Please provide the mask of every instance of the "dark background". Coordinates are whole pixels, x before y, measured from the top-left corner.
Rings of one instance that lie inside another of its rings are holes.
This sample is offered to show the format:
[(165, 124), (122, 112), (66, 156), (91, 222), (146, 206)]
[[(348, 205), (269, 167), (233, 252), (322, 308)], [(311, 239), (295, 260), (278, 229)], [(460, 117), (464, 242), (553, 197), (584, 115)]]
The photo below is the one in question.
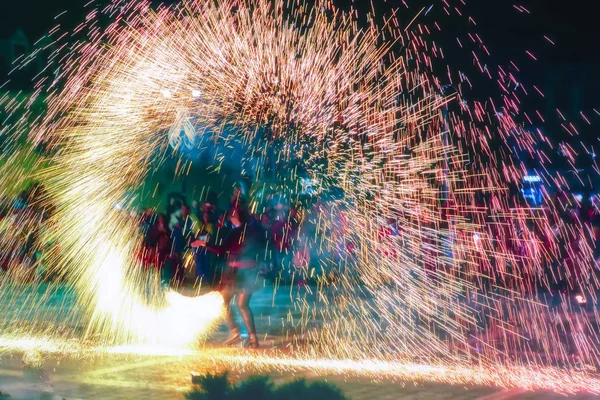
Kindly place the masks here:
[[(465, 72), (474, 83), (473, 93), (464, 93), (465, 97), (474, 100), (497, 98), (500, 94), (496, 78), (488, 79), (482, 76), (473, 63), (473, 51), (491, 71), (498, 67), (509, 67), (512, 60), (518, 67), (517, 78), (528, 88), (529, 93), (521, 108), (534, 116), (537, 109), (544, 115), (549, 115), (545, 122), (547, 129), (545, 134), (559, 141), (568, 140), (570, 135), (563, 130), (554, 110), (559, 107), (570, 121), (574, 121), (585, 143), (597, 143), (596, 129), (582, 120), (579, 112), (584, 111), (587, 117), (597, 125), (600, 119), (594, 110), (600, 110), (600, 21), (595, 11), (594, 0), (463, 0), (437, 0), (374, 0), (373, 7), (379, 15), (387, 15), (393, 7), (401, 10), (400, 26), (407, 24), (421, 8), (434, 6), (428, 14), (420, 16), (412, 29), (419, 23), (431, 26), (437, 20), (443, 29), (430, 38), (444, 48), (445, 60), (453, 71)], [(31, 44), (59, 23), (65, 31), (79, 24), (94, 5), (83, 6), (91, 0), (0, 0), (0, 40), (10, 37), (18, 29), (22, 29)], [(364, 13), (371, 10), (371, 2), (358, 0), (332, 0), (339, 8), (348, 9), (353, 6)], [(479, 45), (469, 41), (468, 33), (480, 35), (491, 54), (486, 56)], [(12, 89), (26, 89), (31, 82), (29, 78), (12, 77)], [(533, 85), (550, 94), (543, 99), (532, 90)], [(5, 82), (6, 64), (4, 70), (0, 66), (0, 82)], [(450, 17), (443, 12), (444, 3), (449, 5)], [(537, 61), (526, 55), (526, 49), (535, 54)], [(581, 105), (571, 100), (577, 96), (581, 97)], [(95, 0), (95, 4), (105, 4), (110, 0)], [(458, 46), (457, 38), (464, 44), (464, 49)], [(445, 74), (436, 73), (443, 80)], [(555, 44), (550, 43), (544, 36), (550, 38)], [(528, 11), (518, 10), (524, 6)], [(469, 21), (471, 16), (477, 24)], [(538, 122), (533, 120), (532, 127)], [(404, 2), (409, 6), (407, 11)]]
[[(594, 0), (525, 0), (521, 1), (503, 0), (467, 0), (465, 7), (456, 0), (450, 0), (449, 5), (455, 4), (474, 18), (477, 23), (476, 30), (482, 33), (493, 49), (499, 56), (511, 56), (522, 55), (525, 48), (549, 47), (551, 45), (543, 39), (543, 35), (548, 35), (557, 45), (543, 58), (548, 61), (557, 62), (587, 62), (600, 60), (600, 24)], [(69, 24), (81, 21), (85, 14), (83, 5), (90, 0), (2, 0), (0, 7), (0, 34), (5, 37), (20, 27), (30, 39), (35, 40), (53, 27), (59, 22)], [(415, 12), (421, 8), (434, 4), (434, 11), (440, 9), (441, 1), (437, 0), (422, 1), (418, 0), (407, 1), (410, 7), (408, 14)], [(375, 9), (381, 13), (395, 6), (404, 8), (399, 0), (375, 0)], [(353, 3), (355, 7), (368, 11), (370, 6), (368, 1), (336, 0), (335, 3), (344, 8)], [(514, 7), (515, 4), (525, 6), (531, 13), (520, 12)], [(455, 26), (455, 33), (460, 33), (465, 27)], [(53, 18), (65, 10), (69, 10), (57, 20)], [(444, 27), (448, 30), (452, 31), (452, 27)]]

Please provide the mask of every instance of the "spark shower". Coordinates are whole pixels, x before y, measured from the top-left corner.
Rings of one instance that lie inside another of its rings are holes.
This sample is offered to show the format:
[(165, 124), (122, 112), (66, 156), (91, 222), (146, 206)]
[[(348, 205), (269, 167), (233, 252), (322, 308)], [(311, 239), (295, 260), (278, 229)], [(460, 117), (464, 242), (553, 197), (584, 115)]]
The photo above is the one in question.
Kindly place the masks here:
[[(18, 146), (19, 138), (54, 149), (48, 165), (35, 175), (48, 192), (40, 200), (53, 206), (48, 231), (61, 250), (53, 252), (48, 263), (77, 297), (79, 331), (75, 334), (60, 323), (44, 324), (44, 308), (17, 295), (24, 285), (5, 277), (0, 307), (8, 310), (30, 305), (34, 318), (15, 321), (15, 313), (4, 312), (5, 333), (16, 347), (27, 337), (76, 338), (90, 346), (137, 345), (188, 348), (210, 334), (221, 314), (222, 300), (217, 292), (191, 299), (166, 289), (136, 266), (135, 249), (141, 240), (136, 223), (114, 207), (130, 189), (138, 187), (150, 173), (152, 157), (178, 141), (167, 133), (184, 131), (192, 144), (198, 135), (217, 142), (222, 131), (234, 127), (238, 140), (252, 145), (241, 165), (264, 153), (272, 140), (283, 142), (281, 159), (301, 161), (310, 177), (323, 184), (342, 188), (344, 195), (335, 209), (343, 210), (345, 225), (336, 241), (353, 247), (352, 273), (341, 274), (326, 307), (305, 303), (301, 321), (303, 341), (290, 356), (222, 355), (283, 369), (307, 366), (458, 382), (488, 383), (567, 390), (600, 390), (600, 385), (589, 373), (565, 374), (556, 364), (571, 369), (598, 364), (599, 347), (587, 313), (567, 313), (571, 303), (565, 296), (562, 308), (552, 309), (536, 290), (560, 278), (595, 304), (597, 285), (591, 228), (579, 221), (563, 222), (561, 207), (533, 208), (523, 203), (515, 189), (527, 171), (511, 148), (512, 143), (544, 164), (548, 158), (540, 146), (551, 142), (539, 131), (525, 130), (520, 103), (526, 92), (512, 71), (479, 64), (477, 53), (472, 54), (479, 71), (504, 90), (500, 97), (470, 102), (462, 96), (472, 81), (445, 62), (443, 49), (430, 38), (444, 22), (425, 18), (429, 9), (400, 9), (383, 19), (337, 9), (329, 2), (222, 0), (183, 0), (175, 5), (154, 7), (148, 1), (113, 1), (104, 9), (95, 8), (70, 35), (55, 28), (49, 35), (56, 49), (31, 98), (24, 100), (2, 99), (6, 111), (28, 110), (37, 97), (46, 96), (47, 111), (39, 116), (27, 111), (2, 132), (10, 144), (0, 174), (27, 179), (18, 160), (32, 156), (28, 147)], [(3, 228), (0, 243), (3, 248), (14, 246), (18, 232)], [(460, 15), (461, 5), (454, 9), (441, 0), (434, 5)], [(334, 224), (330, 214), (323, 211), (318, 217), (323, 224)], [(386, 234), (390, 221), (397, 221), (398, 233)], [(551, 176), (545, 178), (549, 187), (558, 185)], [(259, 128), (269, 125), (268, 136)], [(480, 52), (489, 51), (481, 41)]]

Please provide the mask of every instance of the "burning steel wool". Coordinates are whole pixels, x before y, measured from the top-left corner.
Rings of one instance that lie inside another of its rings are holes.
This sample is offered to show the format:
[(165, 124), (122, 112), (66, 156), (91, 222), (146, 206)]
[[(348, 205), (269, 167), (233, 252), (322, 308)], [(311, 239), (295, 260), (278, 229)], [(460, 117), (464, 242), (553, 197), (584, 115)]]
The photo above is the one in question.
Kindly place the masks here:
[[(526, 386), (568, 390), (599, 390), (598, 382), (583, 371), (579, 377), (563, 377), (556, 365), (582, 370), (600, 363), (599, 342), (589, 313), (571, 312), (577, 304), (565, 293), (561, 307), (553, 307), (535, 288), (552, 286), (559, 279), (567, 290), (595, 305), (598, 287), (591, 226), (562, 217), (569, 203), (550, 202), (548, 209), (524, 205), (516, 188), (526, 171), (513, 147), (543, 161), (548, 159), (536, 144), (550, 142), (540, 133), (522, 128), (519, 98), (522, 90), (512, 73), (478, 66), (505, 90), (499, 101), (465, 102), (461, 88), (470, 85), (469, 78), (447, 66), (441, 69), (453, 90), (441, 83), (438, 64), (444, 63), (443, 50), (428, 40), (429, 30), (440, 30), (438, 23), (419, 23), (422, 12), (396, 13), (379, 26), (374, 17), (361, 26), (353, 12), (346, 14), (324, 0), (309, 4), (279, 0), (183, 0), (176, 5), (153, 8), (148, 1), (114, 1), (104, 10), (94, 10), (73, 33), (71, 43), (58, 30), (51, 32), (57, 49), (47, 70), (55, 72), (38, 80), (36, 95), (47, 94), (47, 111), (40, 116), (27, 113), (2, 134), (14, 143), (0, 174), (18, 179), (35, 178), (45, 186), (39, 206), (52, 208), (45, 233), (53, 244), (45, 262), (76, 300), (79, 308), (71, 315), (47, 315), (37, 303), (25, 319), (17, 311), (33, 296), (17, 294), (26, 286), (9, 274), (2, 284), (2, 323), (15, 345), (28, 336), (78, 338), (99, 346), (130, 345), (188, 347), (209, 334), (221, 317), (223, 301), (218, 293), (189, 298), (161, 286), (157, 277), (138, 268), (135, 250), (141, 241), (135, 222), (113, 207), (150, 174), (153, 158), (169, 147), (204, 140), (218, 142), (226, 131), (249, 149), (240, 161), (243, 166), (262, 155), (273, 142), (280, 143), (282, 163), (300, 162), (322, 191), (337, 187), (344, 195), (310, 215), (318, 222), (318, 239), (310, 238), (318, 247), (344, 246), (350, 256), (334, 259), (339, 271), (320, 304), (304, 303), (301, 322), (303, 341), (291, 357), (235, 356), (278, 368), (331, 368), (447, 381)], [(32, 146), (43, 144), (53, 152), (36, 177), (23, 176), (21, 159), (30, 157), (31, 147), (16, 146), (24, 134)], [(14, 229), (0, 226), (0, 252), (9, 252), (28, 227)], [(34, 100), (3, 99), (7, 110), (27, 109)], [(9, 179), (1, 190), (9, 194), (13, 184)], [(280, 179), (295, 180), (293, 169)]]

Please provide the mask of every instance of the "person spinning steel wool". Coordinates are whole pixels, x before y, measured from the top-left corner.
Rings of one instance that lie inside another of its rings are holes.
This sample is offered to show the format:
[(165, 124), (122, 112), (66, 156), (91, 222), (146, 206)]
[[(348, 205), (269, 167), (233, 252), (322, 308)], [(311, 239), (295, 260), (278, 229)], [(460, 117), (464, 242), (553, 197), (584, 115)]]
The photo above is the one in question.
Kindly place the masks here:
[(243, 207), (235, 207), (229, 211), (227, 218), (232, 227), (231, 231), (220, 246), (211, 245), (202, 240), (192, 242), (192, 247), (205, 247), (210, 251), (227, 258), (227, 263), (223, 270), (219, 291), (223, 297), (226, 310), (226, 320), (230, 330), (230, 335), (223, 345), (231, 345), (240, 340), (240, 331), (233, 318), (231, 310), (231, 301), (235, 298), (249, 336), (248, 346), (252, 348), (259, 348), (259, 342), (257, 337), (253, 313), (249, 305), (253, 292), (257, 286), (260, 257), (264, 252), (264, 236), (251, 221), (248, 213)]

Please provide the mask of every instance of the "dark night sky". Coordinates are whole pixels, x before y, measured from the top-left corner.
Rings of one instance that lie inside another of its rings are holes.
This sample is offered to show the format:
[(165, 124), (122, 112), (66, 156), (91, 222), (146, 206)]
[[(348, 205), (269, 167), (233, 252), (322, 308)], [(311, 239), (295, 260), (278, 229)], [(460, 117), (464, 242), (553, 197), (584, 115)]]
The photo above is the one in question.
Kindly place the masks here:
[[(523, 52), (526, 47), (539, 51), (549, 47), (542, 37), (545, 33), (558, 44), (546, 55), (541, 55), (545, 60), (563, 62), (584, 62), (600, 60), (600, 23), (592, 5), (596, 0), (515, 0), (467, 0), (467, 8), (478, 24), (477, 29), (491, 46), (493, 51), (502, 56), (510, 56)], [(64, 10), (70, 10), (60, 20), (71, 22), (78, 21), (83, 17), (82, 6), (90, 0), (1, 0), (0, 13), (0, 37), (9, 34), (20, 26), (33, 41), (58, 23), (53, 18)], [(441, 0), (407, 0), (412, 12), (424, 6), (428, 7), (431, 3), (440, 4)], [(401, 4), (401, 0), (376, 0), (382, 9)], [(532, 14), (520, 13), (513, 7), (514, 3), (525, 6)], [(354, 0), (355, 4), (368, 10), (368, 1)], [(464, 27), (457, 24), (453, 33), (460, 34)], [(352, 0), (337, 0), (336, 3), (350, 3)], [(457, 4), (460, 0), (448, 0), (450, 4)], [(446, 27), (448, 31), (453, 27)]]
[[(580, 60), (599, 59), (598, 50), (600, 43), (600, 22), (594, 12), (593, 0), (524, 0), (520, 1), (498, 0), (468, 0), (467, 7), (478, 23), (478, 31), (484, 32), (489, 41), (493, 41), (497, 51), (503, 51), (499, 47), (508, 49), (517, 48), (527, 41), (540, 42), (544, 33), (557, 42), (557, 49), (563, 55), (554, 55), (552, 59)], [(5, 35), (21, 26), (26, 34), (33, 38), (37, 38), (56, 24), (54, 17), (66, 9), (70, 11), (60, 19), (71, 21), (81, 20), (83, 5), (90, 0), (3, 0), (0, 9), (0, 32)], [(441, 1), (407, 0), (412, 10), (417, 10), (421, 7)], [(399, 0), (380, 1), (376, 4), (381, 4), (381, 10), (395, 4), (402, 4)], [(524, 5), (532, 14), (519, 13), (512, 4)], [(368, 5), (367, 1), (358, 1), (354, 2), (360, 7)], [(349, 3), (351, 0), (338, 0), (337, 3)], [(457, 0), (450, 0), (450, 4), (457, 3)]]
[[(397, 7), (402, 10), (400, 24), (408, 23), (419, 9), (435, 4), (429, 16), (421, 16), (418, 21), (430, 25), (433, 20), (439, 21), (443, 30), (433, 39), (444, 48), (445, 61), (452, 65), (452, 71), (466, 72), (472, 79), (473, 61), (471, 51), (475, 46), (459, 49), (456, 40), (457, 36), (467, 43), (467, 33), (478, 33), (492, 54), (483, 63), (505, 67), (512, 60), (521, 68), (518, 78), (527, 86), (537, 85), (543, 88), (546, 82), (545, 69), (553, 70), (553, 64), (585, 64), (584, 69), (575, 69), (577, 76), (588, 70), (583, 78), (587, 91), (594, 91), (597, 100), (596, 88), (600, 88), (600, 22), (595, 11), (595, 0), (445, 0), (451, 6), (458, 5), (464, 15), (448, 17), (444, 16), (441, 5), (443, 0), (374, 0), (378, 15)], [(21, 27), (32, 43), (60, 22), (66, 30), (80, 23), (88, 11), (83, 6), (91, 0), (0, 0), (0, 39), (5, 38)], [(498, 96), (498, 87), (493, 80), (479, 79), (471, 93), (463, 93), (464, 97), (473, 100)], [(332, 0), (344, 10), (351, 4), (364, 11), (370, 11), (369, 0)], [(590, 143), (597, 143), (596, 123), (590, 127), (584, 125), (578, 140), (582, 138)], [(522, 108), (530, 112), (544, 107), (539, 96), (528, 96)], [(557, 140), (567, 140), (554, 117), (553, 122), (549, 121), (548, 135)], [(476, 27), (467, 23), (466, 16), (472, 16), (477, 23)], [(538, 60), (534, 61), (525, 54), (526, 49), (533, 52)], [(514, 6), (524, 6), (530, 13), (520, 12)], [(552, 46), (543, 36), (547, 36), (557, 44)], [(53, 17), (67, 10), (58, 21)], [(402, 7), (403, 1), (409, 4), (409, 11)], [(95, 0), (104, 4), (110, 0)], [(0, 75), (0, 82), (4, 81), (4, 77)], [(179, 0), (168, 0), (164, 2), (174, 2)], [(161, 0), (151, 0), (157, 3)], [(464, 1), (466, 6), (460, 5)]]
[[(465, 0), (467, 5), (459, 7), (476, 19), (477, 27), (468, 27), (464, 18), (453, 23), (453, 19), (435, 17), (444, 23), (444, 35), (450, 40), (449, 45), (456, 46), (455, 37), (459, 36), (464, 38), (467, 32), (478, 32), (491, 50), (494, 64), (505, 64), (512, 59), (521, 65), (520, 61), (529, 62), (524, 52), (529, 49), (538, 57), (539, 63), (531, 66), (531, 70), (539, 70), (540, 65), (552, 63), (600, 64), (600, 22), (593, 11), (592, 5), (595, 0)], [(32, 42), (56, 25), (59, 21), (67, 26), (80, 22), (85, 14), (83, 6), (90, 0), (0, 0), (0, 39), (9, 35), (21, 27)], [(404, 19), (407, 23), (418, 9), (435, 4), (432, 17), (436, 11), (440, 17), (442, 0), (404, 0), (411, 6)], [(370, 9), (369, 0), (333, 0), (343, 8), (351, 3), (366, 11)], [(403, 4), (402, 0), (375, 0), (377, 10), (383, 11)], [(521, 13), (515, 9), (514, 4), (525, 6), (531, 14)], [(542, 37), (549, 36), (557, 44), (553, 46)], [(69, 10), (58, 21), (53, 18), (65, 10)], [(469, 58), (458, 54), (456, 61), (463, 61)], [(460, 4), (460, 0), (447, 0), (451, 5)], [(451, 57), (450, 62), (455, 64), (455, 60)], [(109, 0), (97, 0), (104, 3)]]
[[(429, 15), (420, 17), (417, 21), (430, 25), (433, 20), (439, 21), (443, 29), (441, 34), (437, 33), (433, 40), (444, 48), (445, 61), (452, 65), (452, 71), (460, 70), (472, 75), (468, 68), (473, 68), (472, 45), (460, 50), (455, 39), (459, 36), (464, 43), (468, 43), (467, 33), (478, 33), (491, 52), (491, 57), (483, 61), (487, 64), (505, 66), (512, 60), (522, 69), (520, 79), (527, 84), (543, 85), (544, 67), (553, 64), (577, 64), (600, 65), (600, 22), (594, 13), (593, 0), (446, 0), (452, 7), (457, 4), (463, 15), (446, 17), (441, 8), (444, 0), (373, 0), (378, 14), (386, 14), (390, 9), (399, 7), (401, 11), (400, 24), (407, 24), (419, 9), (435, 4)], [(90, 8), (83, 8), (90, 0), (0, 0), (0, 39), (5, 38), (21, 27), (32, 43), (59, 23), (67, 30), (82, 21)], [(351, 4), (364, 11), (371, 9), (369, 0), (332, 0), (344, 10)], [(476, 84), (486, 93), (491, 81)], [(525, 54), (526, 49), (533, 52), (539, 61), (535, 62)], [(477, 26), (468, 23), (466, 16), (471, 16), (476, 20)], [(515, 5), (525, 7), (530, 13), (517, 11)], [(600, 74), (591, 74), (590, 78), (600, 82)], [(547, 36), (557, 44), (552, 46), (543, 36)], [(403, 1), (410, 5), (408, 12), (402, 5)], [(102, 5), (111, 0), (95, 0)], [(66, 10), (57, 21), (54, 17)], [(151, 0), (157, 4), (162, 0)], [(178, 0), (164, 0), (168, 3)], [(464, 1), (466, 6), (460, 5)]]

